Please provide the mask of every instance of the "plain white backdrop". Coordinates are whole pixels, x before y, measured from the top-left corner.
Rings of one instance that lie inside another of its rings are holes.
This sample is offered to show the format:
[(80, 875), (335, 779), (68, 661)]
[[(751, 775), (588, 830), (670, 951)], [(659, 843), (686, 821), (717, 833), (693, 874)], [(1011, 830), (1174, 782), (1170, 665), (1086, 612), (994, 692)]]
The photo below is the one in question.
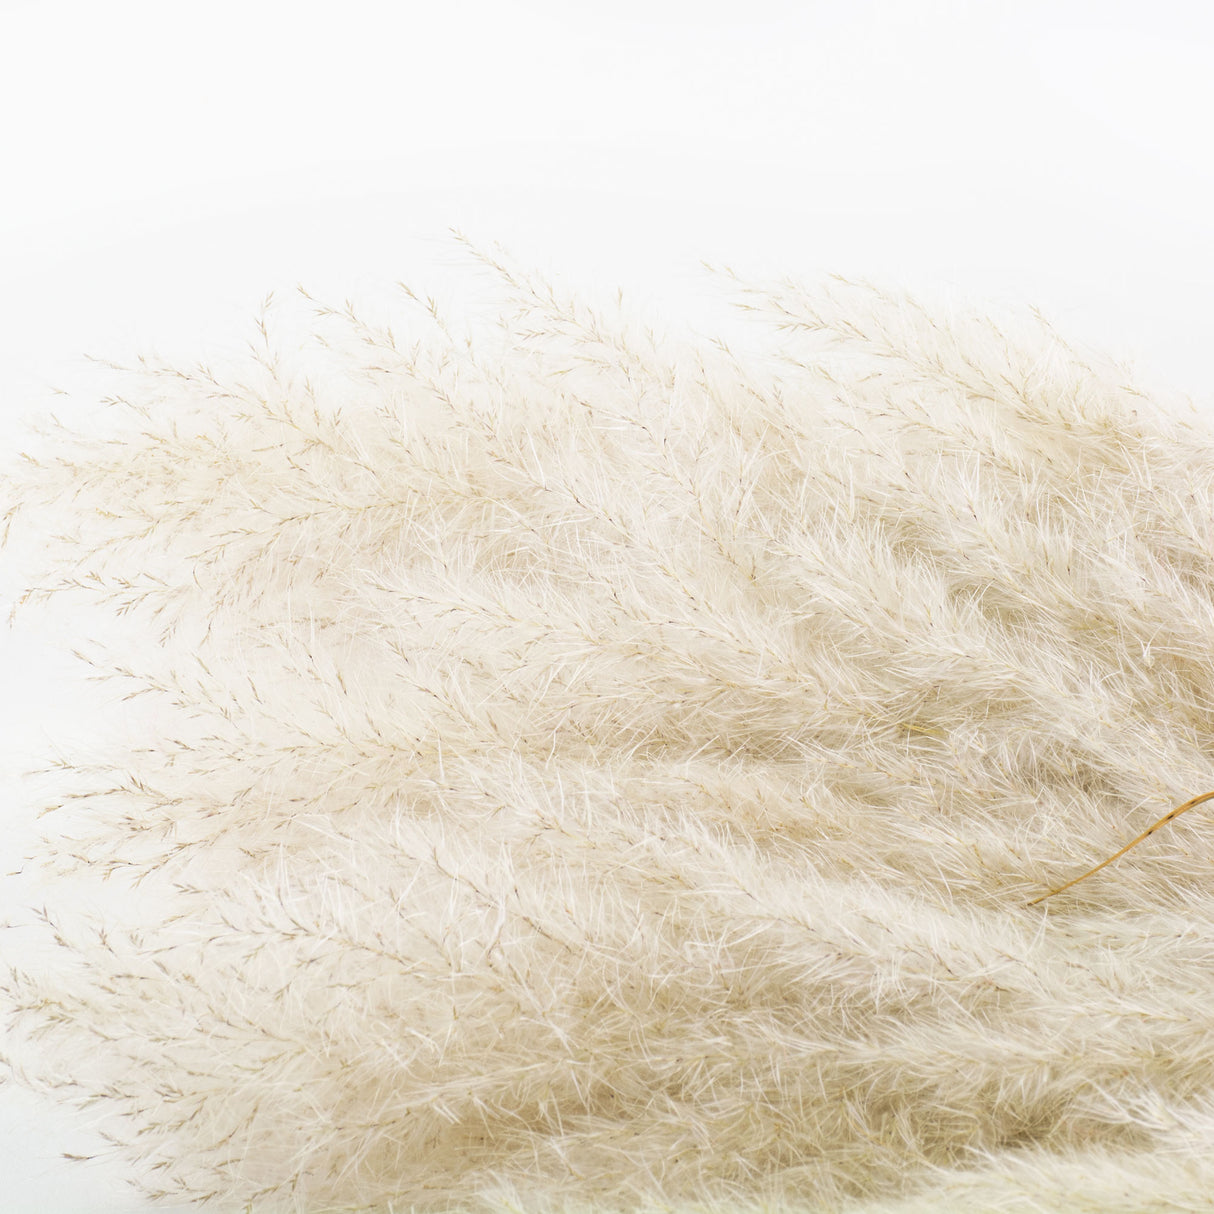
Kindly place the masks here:
[[(1173, 389), (1214, 410), (1214, 12), (1206, 4), (1047, 0), (754, 0), (746, 6), (710, 0), (461, 2), (141, 4), (0, 0), (0, 443), (19, 446), (21, 418), (86, 409), (103, 389), (87, 354), (124, 362), (145, 351), (195, 360), (241, 346), (263, 296), (300, 285), (333, 302), (379, 294), (398, 278), (442, 285), (460, 259), (445, 232), (453, 226), (573, 285), (624, 289), (641, 305), (704, 325), (724, 322), (701, 258), (752, 277), (837, 272), (998, 305), (1038, 304), (1064, 332), (1132, 362), (1143, 384)], [(68, 1166), (62, 1153), (92, 1154), (101, 1144), (86, 1124), (18, 1091), (0, 1090), (0, 1204), (13, 1214), (118, 1214), (142, 1209), (111, 1161)], [(27, 638), (0, 635), (5, 691), (2, 871), (17, 867), (30, 814), (14, 775), (37, 748), (87, 735), (90, 721), (64, 667)]]

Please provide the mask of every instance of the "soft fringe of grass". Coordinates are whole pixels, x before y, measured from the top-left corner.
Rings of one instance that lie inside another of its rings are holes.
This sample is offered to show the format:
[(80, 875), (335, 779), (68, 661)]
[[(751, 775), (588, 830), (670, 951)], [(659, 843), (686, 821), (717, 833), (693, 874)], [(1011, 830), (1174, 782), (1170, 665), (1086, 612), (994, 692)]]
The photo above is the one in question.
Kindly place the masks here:
[(122, 695), (143, 738), (50, 763), (52, 813), (39, 871), (66, 891), (18, 931), (0, 980), (9, 1062), (24, 1081), (119, 1116), (115, 1140), (148, 1193), (266, 1211), (465, 1209), (845, 1210), (860, 1212), (1206, 1209), (1214, 1188), (1214, 882), (1201, 813), (1039, 907), (1025, 906), (1214, 781), (1214, 446), (1207, 426), (1163, 407), (1036, 321), (938, 316), (909, 297), (858, 284), (732, 286), (766, 345), (738, 354), (722, 342), (658, 335), (485, 256), (504, 303), (459, 323), (410, 290), (390, 323), (316, 306), (318, 350), (285, 346), (266, 314), (246, 359), (227, 368), (142, 365), (123, 379), (108, 429), (46, 435), (5, 484), (14, 553), (30, 560), (21, 609), (41, 612)]

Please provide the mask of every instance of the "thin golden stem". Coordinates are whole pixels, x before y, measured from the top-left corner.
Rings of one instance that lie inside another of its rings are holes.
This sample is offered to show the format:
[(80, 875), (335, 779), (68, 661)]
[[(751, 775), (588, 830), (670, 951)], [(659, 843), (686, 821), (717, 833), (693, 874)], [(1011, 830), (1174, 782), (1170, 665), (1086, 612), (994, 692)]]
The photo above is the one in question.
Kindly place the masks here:
[(1098, 872), (1119, 858), (1160, 828), (1195, 806), (1214, 799), (1214, 790), (1193, 798), (1177, 807), (1159, 819), (1116, 853), (1086, 872), (1063, 885), (1032, 900), (1025, 905), (1032, 906), (1066, 890)]

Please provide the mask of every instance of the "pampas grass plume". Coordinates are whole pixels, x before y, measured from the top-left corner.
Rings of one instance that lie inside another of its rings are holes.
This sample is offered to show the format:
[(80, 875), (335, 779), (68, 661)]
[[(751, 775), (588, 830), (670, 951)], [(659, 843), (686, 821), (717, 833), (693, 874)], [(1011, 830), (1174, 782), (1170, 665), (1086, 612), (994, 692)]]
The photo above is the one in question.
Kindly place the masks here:
[[(1075, 350), (1039, 319), (944, 313), (862, 283), (729, 285), (754, 327), (741, 344), (654, 333), (615, 307), (594, 307), (483, 253), (499, 302), (462, 318), (411, 289), (383, 319), (306, 300), (319, 341), (306, 350), (268, 307), (246, 358), (220, 366), (143, 364), (122, 375), (106, 422), (85, 432), (44, 433), (4, 483), (12, 561), (26, 560), (18, 622), (41, 612), (113, 692), (122, 737), (51, 761), (36, 913), (8, 931), (0, 994), (12, 1073), (80, 1107), (98, 1108), (145, 1194), (260, 1211), (547, 1210), (1066, 1211), (1208, 1210), (1214, 1187), (1214, 891), (1206, 814), (1174, 812), (1148, 842), (1144, 826), (1214, 787), (1214, 446), (1206, 423), (1133, 387), (1121, 369)], [(1140, 833), (1116, 866), (1069, 881)]]

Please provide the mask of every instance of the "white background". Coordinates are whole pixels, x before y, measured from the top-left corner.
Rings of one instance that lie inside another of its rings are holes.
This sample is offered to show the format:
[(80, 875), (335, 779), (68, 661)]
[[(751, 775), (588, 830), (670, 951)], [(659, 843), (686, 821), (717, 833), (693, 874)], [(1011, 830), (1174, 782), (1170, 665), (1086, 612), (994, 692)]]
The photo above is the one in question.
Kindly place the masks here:
[[(713, 289), (698, 263), (728, 263), (743, 275), (846, 273), (982, 301), (1039, 304), (1063, 331), (1133, 362), (1146, 384), (1170, 385), (1214, 409), (1214, 140), (1214, 19), (1210, 5), (1000, 0), (752, 0), (751, 4), (662, 0), (344, 3), (112, 3), (0, 0), (0, 442), (12, 445), (19, 417), (72, 408), (51, 389), (66, 388), (86, 403), (98, 380), (83, 354), (125, 360), (144, 350), (193, 359), (239, 345), (265, 292), (301, 284), (335, 302), (373, 292), (400, 277), (440, 283), (457, 259), (443, 234), (453, 225), (575, 285), (623, 286), (644, 305), (698, 316)], [(0, 1091), (0, 1206), (14, 1214), (98, 1214), (142, 1209), (107, 1164), (67, 1168), (59, 1154), (97, 1149), (87, 1128), (22, 1094)], [(9, 776), (32, 745), (88, 727), (71, 716), (41, 652), (3, 636), (5, 789), (0, 868), (13, 868), (28, 811)]]

